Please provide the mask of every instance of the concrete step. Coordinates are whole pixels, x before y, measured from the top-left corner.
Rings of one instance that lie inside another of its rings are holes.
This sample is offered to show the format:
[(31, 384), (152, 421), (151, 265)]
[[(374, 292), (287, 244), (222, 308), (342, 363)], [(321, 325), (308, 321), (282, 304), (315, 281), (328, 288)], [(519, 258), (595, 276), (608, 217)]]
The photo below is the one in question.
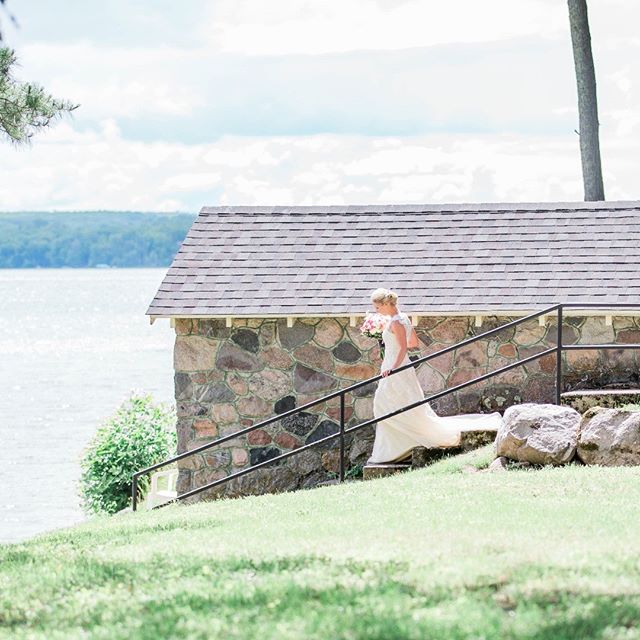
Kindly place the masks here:
[(598, 389), (594, 390), (580, 390), (561, 393), (561, 404), (572, 407), (581, 414), (595, 406), (599, 406), (607, 408), (617, 408), (629, 404), (640, 404), (640, 389)]
[(496, 430), (470, 430), (462, 432), (460, 445), (455, 447), (430, 448), (424, 447), (415, 447), (412, 451), (410, 459), (406, 461), (365, 465), (363, 469), (363, 479), (366, 480), (389, 476), (402, 471), (424, 467), (445, 457), (470, 451), (494, 442), (496, 435)]

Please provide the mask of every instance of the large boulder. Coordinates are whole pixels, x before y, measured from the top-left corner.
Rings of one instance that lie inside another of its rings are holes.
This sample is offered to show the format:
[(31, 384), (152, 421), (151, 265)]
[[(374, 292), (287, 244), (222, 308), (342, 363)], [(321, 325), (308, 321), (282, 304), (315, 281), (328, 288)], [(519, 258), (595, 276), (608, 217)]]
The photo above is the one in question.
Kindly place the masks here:
[(581, 417), (579, 413), (572, 408), (550, 404), (525, 403), (509, 407), (504, 413), (502, 423), (499, 428), (496, 440), (497, 455), (514, 460), (529, 462), (535, 464), (543, 464), (560, 465), (568, 462), (573, 458), (576, 451), (578, 430)]
[(577, 451), (578, 457), (587, 464), (594, 464), (606, 466), (625, 466), (640, 465), (640, 412), (600, 407), (594, 407), (586, 412), (583, 416), (580, 424)]

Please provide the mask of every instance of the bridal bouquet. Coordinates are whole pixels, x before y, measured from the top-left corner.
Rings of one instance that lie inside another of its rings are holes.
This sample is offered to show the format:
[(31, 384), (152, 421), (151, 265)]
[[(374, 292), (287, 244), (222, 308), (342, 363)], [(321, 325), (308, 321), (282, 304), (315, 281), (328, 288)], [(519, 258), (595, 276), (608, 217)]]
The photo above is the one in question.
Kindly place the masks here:
[(382, 337), (382, 333), (386, 326), (388, 320), (380, 314), (376, 313), (371, 313), (366, 316), (364, 321), (360, 328), (360, 332), (364, 335), (375, 339), (378, 341), (380, 348), (380, 352), (381, 358), (384, 358), (385, 346)]

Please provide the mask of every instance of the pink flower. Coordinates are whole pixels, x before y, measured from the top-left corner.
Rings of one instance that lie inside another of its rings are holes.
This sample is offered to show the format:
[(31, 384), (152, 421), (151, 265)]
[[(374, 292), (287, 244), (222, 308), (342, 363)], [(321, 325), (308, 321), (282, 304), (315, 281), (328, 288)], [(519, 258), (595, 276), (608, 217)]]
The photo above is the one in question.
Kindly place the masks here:
[(379, 340), (382, 338), (382, 332), (385, 328), (389, 319), (377, 313), (368, 313), (360, 328), (360, 332), (364, 335)]

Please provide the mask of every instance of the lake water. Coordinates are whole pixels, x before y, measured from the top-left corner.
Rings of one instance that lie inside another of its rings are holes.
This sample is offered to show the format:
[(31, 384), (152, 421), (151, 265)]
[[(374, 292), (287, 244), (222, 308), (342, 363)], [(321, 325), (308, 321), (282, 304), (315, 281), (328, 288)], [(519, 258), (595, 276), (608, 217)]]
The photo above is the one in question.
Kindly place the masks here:
[(80, 473), (79, 461), (84, 448), (100, 424), (111, 416), (132, 391), (152, 394), (155, 401), (174, 404), (172, 359), (175, 334), (167, 319), (158, 319), (151, 326), (145, 313), (167, 269), (106, 269), (0, 269), (0, 542), (18, 541), (48, 530), (72, 525), (86, 519), (78, 504), (77, 483)]

